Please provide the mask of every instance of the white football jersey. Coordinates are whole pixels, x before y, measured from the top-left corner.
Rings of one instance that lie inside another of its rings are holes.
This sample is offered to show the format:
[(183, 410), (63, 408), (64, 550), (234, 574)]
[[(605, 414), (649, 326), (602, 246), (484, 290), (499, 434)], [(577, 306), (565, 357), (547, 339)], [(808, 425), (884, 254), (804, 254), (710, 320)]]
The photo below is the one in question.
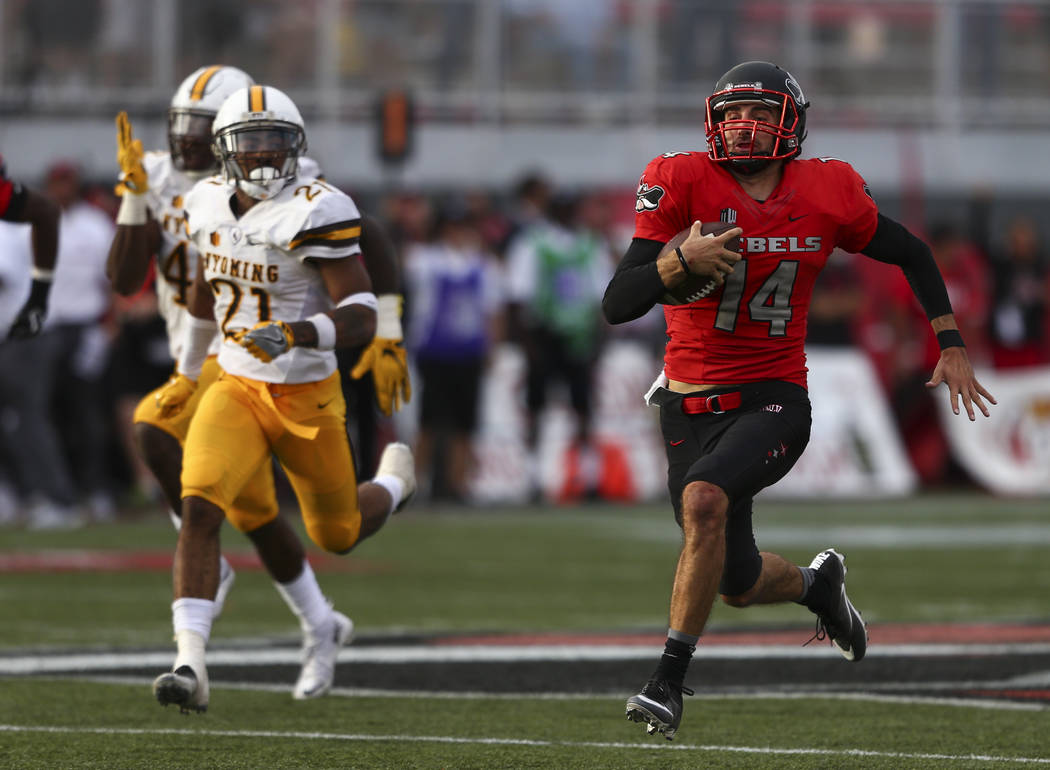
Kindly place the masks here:
[[(238, 219), (232, 213), (229, 203), (234, 187), (215, 176), (198, 183), (184, 199), (189, 234), (201, 255), (205, 278), (215, 295), (215, 318), (224, 337), (267, 320), (299, 321), (334, 307), (319, 270), (306, 258), (333, 259), (360, 254), (361, 215), (350, 196), (314, 177), (299, 176), (273, 198), (258, 202)], [(225, 338), (219, 353), (219, 366), (233, 374), (272, 383), (300, 383), (324, 380), (336, 369), (335, 352), (297, 346), (267, 364), (259, 360), (235, 342)]]
[[(196, 246), (190, 241), (183, 206), (185, 196), (194, 185), (195, 180), (174, 167), (169, 152), (152, 151), (145, 154), (143, 164), (148, 175), (149, 187), (146, 198), (151, 214), (160, 226), (162, 241), (157, 255), (156, 272), (156, 290), (159, 312), (166, 324), (170, 354), (174, 360), (178, 360), (183, 344), (183, 336), (189, 314), (186, 305), (188, 291), (196, 276), (198, 257)], [(311, 158), (303, 157), (299, 159), (299, 175), (304, 176), (322, 176), (319, 164)], [(209, 355), (218, 354), (221, 340), (218, 335), (209, 348)]]
[[(157, 255), (156, 270), (156, 290), (159, 312), (165, 321), (172, 358), (178, 360), (189, 313), (186, 308), (187, 294), (195, 278), (198, 253), (188, 236), (183, 208), (184, 196), (194, 186), (194, 180), (173, 167), (169, 152), (147, 152), (144, 157), (144, 165), (149, 179), (149, 190), (146, 194), (147, 203), (153, 217), (160, 226), (162, 241)], [(219, 342), (218, 337), (209, 349), (209, 354), (218, 353)]]

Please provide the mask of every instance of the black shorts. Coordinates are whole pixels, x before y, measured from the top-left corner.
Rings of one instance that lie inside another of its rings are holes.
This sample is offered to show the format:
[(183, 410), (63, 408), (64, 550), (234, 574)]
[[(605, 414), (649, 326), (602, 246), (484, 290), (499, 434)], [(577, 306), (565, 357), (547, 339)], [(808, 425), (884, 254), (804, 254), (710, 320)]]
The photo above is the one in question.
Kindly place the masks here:
[(422, 382), (422, 398), (420, 422), (423, 427), (436, 429), (445, 428), (461, 433), (472, 434), (477, 427), (481, 380), (484, 368), (483, 358), (449, 362), (419, 358), (416, 363)]
[[(800, 457), (809, 440), (811, 423), (811, 407), (807, 391), (798, 385), (779, 380), (712, 389), (699, 394), (680, 394), (667, 390), (657, 391), (652, 400), (661, 406), (661, 427), (668, 459), (668, 484), (677, 523), (682, 524), (682, 494), (687, 483), (704, 480), (723, 489), (729, 498), (726, 562), (720, 592), (729, 596), (743, 593), (754, 584), (761, 569), (761, 560), (754, 538), (751, 519), (753, 498), (759, 491), (781, 479)], [(741, 393), (740, 406), (722, 413), (687, 414), (683, 409), (683, 400), (706, 399), (714, 395), (735, 392)]]

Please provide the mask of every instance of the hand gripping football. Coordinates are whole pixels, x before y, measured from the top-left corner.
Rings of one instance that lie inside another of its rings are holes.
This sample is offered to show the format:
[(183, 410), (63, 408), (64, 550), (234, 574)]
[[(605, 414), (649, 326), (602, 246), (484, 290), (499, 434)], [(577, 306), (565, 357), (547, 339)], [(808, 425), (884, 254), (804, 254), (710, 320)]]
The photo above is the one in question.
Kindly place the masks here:
[[(708, 296), (718, 288), (719, 283), (706, 276), (690, 274), (680, 284), (667, 289), (659, 303), (669, 305), (679, 305), (692, 303)], [(716, 221), (702, 223), (701, 230), (702, 235), (717, 235), (738, 226), (734, 224)], [(686, 228), (674, 236), (664, 247), (660, 252), (659, 257), (671, 252), (685, 241), (691, 232), (691, 228)], [(740, 247), (739, 237), (733, 237), (726, 242), (725, 248), (732, 251), (738, 251)]]

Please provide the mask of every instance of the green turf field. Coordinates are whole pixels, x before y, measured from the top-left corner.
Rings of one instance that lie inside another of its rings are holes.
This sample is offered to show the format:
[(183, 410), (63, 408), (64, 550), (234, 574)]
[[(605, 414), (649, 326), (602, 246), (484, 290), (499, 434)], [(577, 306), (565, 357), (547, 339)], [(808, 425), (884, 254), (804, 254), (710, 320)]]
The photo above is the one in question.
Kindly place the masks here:
[[(684, 725), (674, 743), (644, 736), (643, 727), (623, 721), (623, 698), (345, 697), (296, 704), (283, 692), (212, 688), (222, 694), (222, 707), (187, 718), (153, 703), (144, 680), (109, 684), (73, 679), (0, 678), (0, 767), (982, 767), (1013, 766), (1010, 756), (1050, 765), (1047, 710), (860, 699), (688, 698)], [(424, 510), (409, 511), (340, 563), (316, 562), (319, 579), (336, 606), (353, 616), (360, 634), (457, 631), (662, 631), (678, 533), (665, 506)], [(952, 495), (863, 504), (756, 503), (758, 544), (805, 564), (821, 547), (836, 546), (848, 557), (850, 595), (870, 623), (1050, 623), (1050, 501), (1001, 501), (979, 495)], [(146, 571), (19, 571), (0, 570), (0, 604), (4, 612), (0, 656), (88, 649), (170, 649), (170, 574), (163, 568)], [(51, 533), (0, 530), (0, 558), (62, 555), (69, 551), (167, 551), (175, 540), (167, 519), (159, 514), (73, 532)], [(250, 638), (295, 641), (298, 629), (261, 571), (242, 568), (225, 612), (212, 631), (215, 645)], [(740, 610), (718, 606), (711, 627), (811, 627), (811, 615), (797, 606)], [(223, 532), (226, 553), (248, 553), (245, 538), (228, 528)], [(624, 696), (641, 684), (625, 680)]]

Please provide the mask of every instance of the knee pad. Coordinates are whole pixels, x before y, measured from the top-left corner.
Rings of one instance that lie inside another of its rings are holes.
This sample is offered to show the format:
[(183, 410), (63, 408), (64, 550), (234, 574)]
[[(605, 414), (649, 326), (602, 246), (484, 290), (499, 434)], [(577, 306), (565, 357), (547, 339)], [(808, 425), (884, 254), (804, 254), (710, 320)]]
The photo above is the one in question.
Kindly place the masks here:
[(312, 541), (319, 547), (331, 553), (342, 554), (351, 550), (358, 540), (360, 533), (360, 513), (350, 521), (333, 520), (327, 521), (305, 521), (306, 532)]

